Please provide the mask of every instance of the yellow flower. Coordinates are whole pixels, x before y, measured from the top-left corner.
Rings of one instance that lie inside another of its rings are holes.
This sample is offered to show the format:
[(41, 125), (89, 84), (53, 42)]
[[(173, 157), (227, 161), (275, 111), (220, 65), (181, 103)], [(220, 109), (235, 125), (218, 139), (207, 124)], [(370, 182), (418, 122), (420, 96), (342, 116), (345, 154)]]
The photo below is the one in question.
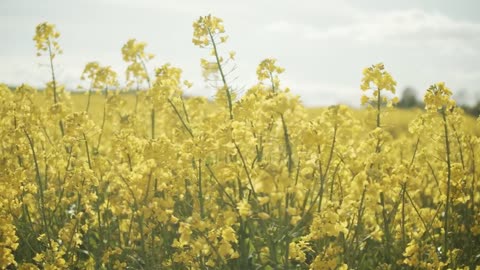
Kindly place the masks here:
[(280, 74), (284, 72), (285, 69), (280, 67), (276, 65), (276, 59), (269, 58), (261, 61), (257, 68), (257, 77), (259, 81), (263, 80), (273, 78), (272, 76), (276, 74)]
[(147, 44), (144, 42), (140, 42), (135, 39), (129, 39), (124, 45), (121, 50), (122, 52), (123, 60), (129, 64), (126, 71), (127, 81), (129, 85), (130, 85), (136, 82), (139, 83), (146, 81), (149, 83), (150, 79), (148, 73), (146, 69), (146, 62), (154, 58), (153, 54), (145, 52), (145, 48)]
[(391, 93), (395, 94), (396, 81), (394, 81), (391, 75), (385, 69), (383, 63), (380, 63), (364, 69), (363, 72), (363, 76), (362, 80), (361, 89), (364, 91), (368, 90), (372, 88), (372, 84), (374, 85), (375, 89), (380, 90), (384, 89), (391, 92)]
[(52, 60), (57, 54), (61, 54), (62, 52), (57, 40), (61, 33), (57, 32), (54, 25), (47, 22), (45, 22), (37, 25), (34, 38), (32, 39), (35, 41), (37, 50), (38, 51), (37, 55), (40, 56), (43, 52), (47, 52)]
[(263, 219), (261, 220), (266, 220), (270, 218), (270, 215), (269, 214), (264, 212), (261, 212), (257, 214), (259, 218)]
[(39, 263), (43, 262), (43, 261), (45, 257), (46, 256), (42, 253), (38, 253), (34, 256), (33, 260)]
[(226, 241), (233, 243), (237, 243), (237, 239), (235, 231), (229, 226), (222, 230), (222, 239), (224, 239)]
[(251, 211), (251, 205), (245, 200), (243, 200), (237, 203), (237, 209), (240, 215), (240, 216), (245, 218), (250, 216), (252, 212)]
[(193, 23), (194, 32), (192, 42), (196, 45), (200, 47), (206, 47), (210, 45), (213, 39), (217, 37), (219, 38), (220, 43), (226, 42), (227, 38), (223, 24), (223, 20), (219, 18), (215, 17), (211, 15), (201, 16), (198, 20)]
[(424, 101), (426, 110), (431, 112), (435, 112), (440, 109), (445, 108), (445, 112), (448, 113), (455, 105), (455, 100), (451, 99), (452, 93), (450, 89), (446, 87), (444, 82), (439, 82), (429, 87), (424, 97)]

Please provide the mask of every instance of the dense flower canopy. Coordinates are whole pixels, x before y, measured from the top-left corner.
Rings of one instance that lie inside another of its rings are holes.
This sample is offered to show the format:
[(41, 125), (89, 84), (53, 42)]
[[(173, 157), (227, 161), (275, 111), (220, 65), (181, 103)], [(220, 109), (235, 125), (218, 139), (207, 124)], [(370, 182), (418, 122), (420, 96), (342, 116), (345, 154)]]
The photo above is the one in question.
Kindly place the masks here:
[(130, 38), (122, 49), (129, 89), (120, 89), (119, 77), (112, 67), (94, 61), (87, 63), (80, 77), (90, 85), (84, 95), (68, 92), (55, 79), (54, 59), (61, 51), (57, 41), (59, 35), (52, 24), (39, 24), (34, 38), (39, 55), (48, 55), (53, 77), (43, 92), (24, 84), (12, 90), (0, 84), (0, 206), (0, 269), (355, 269), (472, 269), (479, 264), (480, 241), (479, 136), (480, 122), (464, 116), (451, 97), (453, 92), (443, 83), (436, 83), (425, 91), (425, 111), (411, 112), (396, 110), (395, 81), (381, 62), (364, 69), (359, 91), (364, 93), (361, 103), (366, 105), (364, 110), (356, 110), (340, 105), (315, 110), (306, 108), (281, 82), (283, 68), (272, 58), (261, 60), (256, 72), (258, 81), (238, 97), (230, 70), (234, 70), (235, 52), (224, 53), (219, 45), (226, 46), (227, 35), (221, 19), (208, 14), (194, 22), (193, 44), (211, 51), (200, 63), (206, 79), (217, 92), (213, 101), (200, 97), (187, 97), (184, 93), (192, 84), (183, 78), (181, 69), (169, 63), (164, 63), (150, 72), (147, 65), (154, 55), (145, 52), (146, 44)]

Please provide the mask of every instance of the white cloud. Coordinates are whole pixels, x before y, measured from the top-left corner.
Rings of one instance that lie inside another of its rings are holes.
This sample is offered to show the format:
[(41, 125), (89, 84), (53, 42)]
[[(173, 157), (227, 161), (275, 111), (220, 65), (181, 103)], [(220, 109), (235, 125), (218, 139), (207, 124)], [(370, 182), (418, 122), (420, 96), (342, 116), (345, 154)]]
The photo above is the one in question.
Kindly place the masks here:
[(465, 53), (477, 53), (477, 49), (480, 44), (480, 23), (474, 23), (463, 21), (458, 21), (439, 13), (431, 13), (416, 9), (398, 10), (379, 14), (360, 11), (348, 22), (342, 25), (336, 25), (320, 27), (313, 25), (283, 21), (274, 22), (265, 26), (265, 30), (269, 32), (291, 34), (300, 34), (304, 39), (324, 41), (340, 40), (368, 44), (372, 44), (387, 43), (391, 45), (433, 47), (445, 53), (453, 52), (458, 53), (459, 49)]

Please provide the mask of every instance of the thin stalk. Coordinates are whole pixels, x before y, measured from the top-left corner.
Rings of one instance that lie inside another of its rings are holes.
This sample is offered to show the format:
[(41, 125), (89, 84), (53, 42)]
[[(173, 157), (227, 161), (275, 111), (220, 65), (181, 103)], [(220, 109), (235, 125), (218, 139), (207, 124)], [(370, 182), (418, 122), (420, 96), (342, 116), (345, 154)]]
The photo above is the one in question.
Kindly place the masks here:
[[(142, 257), (146, 255), (145, 238), (144, 229), (143, 231), (144, 218), (140, 211), (138, 201), (133, 190), (126, 179), (122, 176), (120, 174), (120, 177), (123, 181), (131, 195), (133, 200), (132, 219), (135, 214), (138, 210), (140, 213), (138, 214), (137, 223), (138, 221), (140, 240), (140, 245)], [(145, 258), (141, 258), (144, 260), (145, 262)]]
[(417, 150), (418, 152), (418, 147), (420, 142), (420, 138), (418, 138), (415, 145), (414, 152), (412, 156), (412, 157), (409, 167), (411, 167), (412, 166), (416, 156)]
[[(430, 162), (427, 159), (427, 165), (428, 165), (433, 177), (434, 177), (435, 182), (438, 188), (440, 186), (439, 183), (439, 181), (437, 177), (434, 169)], [(440, 194), (442, 194), (441, 190), (440, 189)]]
[(380, 202), (382, 206), (382, 210), (383, 226), (385, 241), (385, 251), (384, 249), (385, 255), (386, 263), (389, 264), (391, 263), (390, 252), (391, 237), (390, 233), (389, 224), (389, 220), (387, 216), (387, 211), (385, 207), (385, 197), (383, 192), (381, 192), (380, 195)]
[(359, 236), (360, 232), (360, 227), (361, 227), (364, 210), (364, 203), (366, 192), (366, 187), (364, 187), (360, 201), (360, 204), (358, 209), (357, 218), (357, 223), (355, 227), (354, 233), (352, 237), (352, 245), (354, 241), (355, 242), (354, 251), (354, 256), (356, 256), (356, 253), (360, 245), (360, 241), (356, 238)]
[(243, 166), (244, 169), (248, 179), (250, 187), (253, 195), (256, 199), (257, 197), (252, 180), (250, 174), (250, 173), (248, 170), (247, 164), (243, 156), (237, 143), (235, 141), (234, 144), (236, 148), (242, 162)]
[(103, 115), (102, 120), (101, 129), (98, 140), (96, 149), (98, 150), (101, 143), (102, 136), (104, 132), (104, 130), (106, 119), (107, 100), (108, 93), (108, 89), (106, 88), (105, 88), (105, 99), (103, 111)]
[[(66, 250), (65, 255), (65, 256), (67, 259), (67, 261), (70, 261), (71, 257), (70, 254), (73, 245), (72, 246), (73, 239), (78, 228), (79, 219), (77, 216), (75, 219), (75, 223), (74, 227), (71, 232), (69, 239)], [(80, 197), (79, 198), (77, 203), (80, 208)], [(78, 196), (82, 196), (79, 194), (78, 194)]]
[[(287, 235), (285, 237), (285, 255), (284, 253), (285, 259), (284, 270), (288, 270), (289, 268), (289, 248), (290, 238), (287, 232)], [(288, 227), (288, 224), (287, 225)]]
[[(155, 137), (155, 110), (153, 102), (152, 101), (151, 118), (151, 138), (154, 139)], [(146, 76), (146, 78), (149, 89), (151, 89), (151, 81), (148, 72), (145, 62), (143, 58), (139, 56), (137, 56), (139, 59), (145, 72)]]
[[(382, 206), (383, 227), (385, 238), (385, 251), (386, 262), (390, 264), (390, 246), (391, 240), (389, 225), (389, 219), (387, 218), (388, 214), (386, 209), (385, 206), (385, 196), (383, 192), (384, 191), (380, 192), (380, 202)], [(376, 123), (376, 127), (379, 128), (381, 127), (381, 89), (379, 88), (376, 90), (378, 91), (377, 96), (377, 110)], [(381, 144), (380, 139), (377, 143), (376, 149), (376, 153), (380, 153), (381, 151)], [(380, 164), (377, 165), (380, 167)]]
[(402, 240), (402, 250), (405, 250), (406, 246), (406, 233), (405, 224), (406, 220), (405, 209), (405, 201), (406, 187), (406, 183), (402, 184), (402, 203), (401, 218), (401, 222)]
[(155, 110), (152, 106), (151, 113), (151, 138), (154, 139), (155, 137)]
[[(331, 183), (330, 188), (329, 200), (332, 201), (333, 199), (333, 193), (334, 189), (335, 177), (337, 174), (341, 164), (341, 162), (338, 162), (336, 166), (335, 167), (334, 173), (333, 174)], [(339, 197), (341, 197), (340, 195)]]
[[(192, 138), (194, 137), (193, 133), (191, 129), (184, 120), (182, 116), (180, 114), (178, 110), (175, 105), (169, 97), (168, 100), (168, 101), (175, 113), (181, 122), (184, 127)], [(186, 115), (185, 106), (184, 108), (185, 113)], [(187, 119), (188, 121), (188, 118)]]
[(139, 89), (139, 84), (137, 80), (137, 85), (135, 93), (135, 114), (137, 113), (138, 103), (139, 97), (138, 93)]
[[(333, 136), (329, 154), (329, 158), (324, 173), (320, 173), (321, 180), (320, 181), (319, 201), (318, 208), (317, 212), (320, 212), (322, 204), (325, 187), (326, 182), (326, 178), (332, 161), (335, 147), (336, 143), (336, 137), (337, 131), (338, 129), (337, 124), (336, 122), (334, 128), (333, 132)], [(333, 192), (333, 185), (334, 177), (332, 177), (332, 194)]]
[(219, 186), (221, 190), (229, 200), (232, 207), (235, 208), (236, 203), (235, 202), (233, 198), (227, 192), (224, 186), (223, 186), (215, 175), (213, 171), (209, 165), (207, 164), (205, 164), (205, 165), (209, 172), (211, 176)]
[(226, 93), (228, 105), (229, 110), (230, 120), (233, 120), (233, 112), (232, 99), (231, 95), (226, 79), (218, 54), (216, 43), (211, 32), (209, 28), (207, 28), (208, 33), (212, 44), (215, 56), (216, 61), (221, 77)]
[(51, 48), (51, 43), (49, 39), (48, 41), (48, 49), (49, 55), (50, 67), (51, 71), (53, 88), (54, 104), (57, 104), (58, 102), (57, 92), (56, 85), (56, 81), (54, 69), (53, 62), (53, 56)]
[[(48, 162), (47, 157), (45, 154), (44, 161), (45, 166), (44, 171), (44, 186), (45, 190), (48, 190), (49, 177), (48, 174), (49, 163)], [(43, 144), (42, 142), (43, 151), (45, 152), (45, 149)]]
[(42, 184), (40, 170), (35, 150), (34, 145), (33, 139), (30, 136), (26, 130), (24, 130), (24, 132), (29, 142), (29, 143), (31, 149), (35, 167), (37, 183), (38, 184), (39, 196), (39, 207), (40, 213), (42, 217), (42, 221), (44, 226), (44, 230), (47, 236), (48, 242), (49, 247), (50, 245), (51, 236), (50, 238), (50, 232), (47, 225), (47, 218), (45, 212), (44, 191), (44, 187)]
[[(423, 225), (425, 229), (425, 233), (429, 236), (433, 244), (435, 244), (435, 239), (431, 233), (430, 230), (431, 225), (427, 225), (427, 224), (421, 215), (418, 209), (413, 200), (406, 189), (405, 190), (405, 194), (406, 194), (416, 213), (420, 219), (422, 224)], [(433, 222), (433, 219), (432, 220)]]
[(444, 131), (446, 151), (447, 173), (447, 183), (446, 200), (444, 220), (444, 231), (443, 256), (446, 261), (447, 258), (448, 248), (448, 244), (449, 215), (450, 202), (451, 182), (451, 167), (450, 150), (450, 146), (448, 128), (447, 118), (446, 113), (444, 108), (441, 112), (444, 124)]
[(470, 193), (471, 193), (471, 212), (472, 214), (475, 213), (475, 189), (476, 188), (475, 183), (477, 180), (476, 172), (475, 155), (474, 145), (470, 142), (469, 142), (471, 150), (472, 162), (472, 166), (471, 170), (472, 174), (472, 181)]
[(67, 178), (69, 174), (69, 170), (71, 163), (73, 153), (70, 150), (69, 155), (69, 156), (67, 160), (67, 164), (65, 168), (65, 174), (63, 178), (63, 182), (61, 184), (59, 181), (59, 186), (63, 187), (61, 188), (59, 193), (57, 196), (57, 201), (53, 210), (51, 213), (52, 216), (55, 216), (56, 211), (59, 209), (61, 201), (62, 201), (64, 194), (65, 189), (64, 187), (67, 180)]
[[(50, 66), (52, 77), (53, 90), (54, 100), (54, 104), (57, 104), (58, 102), (57, 89), (55, 73), (53, 63), (53, 56), (52, 52), (50, 38), (48, 41), (48, 46), (49, 56)], [(64, 135), (64, 128), (62, 120), (60, 120), (59, 123), (60, 130), (63, 138)]]
[(87, 157), (89, 168), (90, 169), (92, 169), (92, 165), (91, 160), (89, 148), (88, 141), (86, 136), (85, 133), (82, 133), (84, 138), (85, 144), (85, 146)]
[(182, 104), (183, 111), (186, 119), (187, 123), (191, 123), (190, 122), (189, 116), (186, 109), (185, 102), (183, 96), (180, 96), (180, 97)]
[(147, 200), (149, 193), (150, 187), (152, 180), (152, 176), (153, 172), (151, 171), (150, 170), (150, 174), (149, 174), (145, 190), (145, 196), (144, 194), (143, 204), (145, 205), (147, 204)]
[[(293, 166), (292, 149), (290, 141), (289, 134), (285, 119), (283, 113), (280, 113), (280, 115), (282, 123), (282, 127), (283, 129), (286, 152), (288, 157), (287, 166), (289, 172), (289, 176), (291, 174)], [(274, 81), (272, 71), (268, 74), (270, 75), (270, 80), (273, 94), (274, 92), (275, 94), (276, 90), (276, 89)]]
[(88, 94), (87, 103), (85, 111), (88, 113), (91, 102), (91, 96), (92, 92), (93, 80), (92, 82), (89, 89), (88, 90)]
[(381, 126), (380, 124), (381, 124), (380, 120), (381, 116), (381, 95), (380, 93), (381, 89), (376, 90), (378, 91), (377, 100), (377, 111), (376, 122), (376, 126), (377, 128)]
[(456, 129), (454, 124), (451, 125), (453, 132), (459, 148), (458, 150), (459, 150), (460, 159), (462, 164), (462, 168), (465, 169), (465, 162), (464, 157), (462, 144), (460, 140), (460, 137)]
[(287, 156), (288, 157), (287, 166), (289, 174), (290, 175), (292, 171), (293, 165), (292, 149), (290, 141), (288, 129), (284, 118), (283, 114), (280, 114), (282, 122), (283, 131), (284, 135), (285, 145)]
[(198, 161), (198, 190), (199, 188), (198, 194), (200, 210), (200, 216), (202, 220), (204, 216), (204, 200), (202, 186), (202, 162), (201, 164), (202, 160), (200, 158)]

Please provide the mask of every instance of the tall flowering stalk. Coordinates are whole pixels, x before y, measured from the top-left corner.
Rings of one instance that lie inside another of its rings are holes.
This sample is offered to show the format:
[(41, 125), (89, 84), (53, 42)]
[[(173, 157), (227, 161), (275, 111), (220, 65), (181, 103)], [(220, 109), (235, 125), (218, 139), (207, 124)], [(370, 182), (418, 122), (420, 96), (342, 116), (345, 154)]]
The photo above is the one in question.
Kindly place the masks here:
[[(55, 29), (55, 25), (46, 22), (39, 24), (36, 28), (34, 39), (37, 51), (37, 56), (40, 56), (45, 53), (47, 54), (49, 61), (50, 70), (52, 78), (51, 82), (47, 84), (47, 92), (52, 88), (53, 94), (54, 105), (56, 105), (59, 101), (57, 85), (53, 60), (58, 55), (62, 54), (63, 52), (58, 42), (58, 38), (60, 37), (60, 33)], [(62, 136), (65, 134), (62, 120), (60, 118), (59, 124)]]
[(362, 95), (361, 102), (362, 105), (369, 103), (374, 104), (376, 111), (376, 127), (379, 128), (381, 127), (382, 104), (386, 104), (390, 107), (394, 104), (398, 102), (398, 98), (394, 98), (389, 100), (387, 96), (382, 96), (381, 91), (384, 90), (391, 93), (391, 94), (395, 94), (395, 90), (396, 82), (390, 74), (386, 71), (383, 63), (379, 63), (370, 67), (368, 67), (363, 70), (363, 74), (362, 83), (360, 87), (362, 91), (367, 92), (365, 91), (373, 90), (372, 96)]
[(95, 62), (91, 62), (87, 63), (81, 76), (81, 80), (90, 80), (90, 85), (88, 89), (88, 93), (87, 102), (85, 110), (87, 112), (89, 111), (91, 102), (91, 98), (92, 92), (97, 90), (101, 90), (101, 82), (99, 81), (97, 77), (98, 71), (99, 73), (100, 66), (98, 62), (94, 61)]
[(52, 79), (53, 89), (53, 96), (55, 105), (58, 101), (57, 86), (55, 75), (55, 72), (53, 62), (54, 59), (57, 55), (62, 54), (62, 50), (59, 45), (58, 41), (57, 41), (61, 34), (55, 30), (55, 25), (46, 22), (39, 24), (36, 28), (36, 33), (33, 39), (35, 41), (37, 50), (37, 56), (41, 56), (43, 53), (47, 53), (49, 60), (50, 67)]
[[(360, 87), (362, 91), (367, 91), (372, 90), (372, 96), (363, 95), (361, 99), (361, 104), (373, 104), (376, 116), (375, 119), (375, 128), (371, 133), (375, 147), (375, 152), (366, 168), (368, 178), (378, 183), (382, 183), (387, 176), (385, 172), (381, 167), (383, 166), (381, 157), (382, 147), (389, 136), (382, 126), (381, 117), (383, 113), (381, 104), (385, 104), (390, 108), (394, 103), (399, 102), (397, 98), (390, 99), (386, 96), (381, 94), (383, 90), (395, 95), (395, 90), (396, 82), (390, 74), (386, 71), (383, 63), (379, 63), (363, 69), (363, 75), (362, 82)], [(380, 190), (379, 194), (382, 210), (383, 228), (385, 248), (385, 256), (387, 264), (392, 262), (391, 253), (391, 232), (389, 214), (386, 206), (386, 202), (384, 192)], [(361, 202), (363, 202), (368, 191), (366, 185), (362, 194)], [(361, 221), (362, 218), (360, 214), (357, 221)], [(370, 189), (375, 187), (376, 183), (374, 183)], [(359, 213), (363, 213), (362, 209)]]
[(431, 86), (428, 88), (424, 98), (425, 106), (428, 113), (440, 113), (442, 118), (443, 123), (444, 139), (446, 156), (447, 172), (447, 183), (445, 203), (445, 208), (443, 222), (443, 242), (442, 253), (445, 260), (448, 258), (449, 244), (449, 236), (450, 228), (449, 224), (451, 203), (452, 173), (451, 146), (449, 128), (450, 122), (449, 118), (454, 112), (456, 105), (455, 101), (451, 99), (452, 93), (450, 89), (445, 86), (445, 83), (441, 82)]
[[(211, 48), (211, 55), (214, 56), (214, 63), (204, 59), (201, 59), (201, 65), (204, 71), (204, 75), (208, 76), (209, 74), (219, 72), (223, 87), (218, 91), (222, 90), (225, 91), (230, 119), (233, 120), (233, 101), (232, 92), (227, 80), (227, 75), (224, 69), (227, 60), (220, 56), (218, 45), (226, 43), (228, 36), (226, 35), (222, 19), (216, 17), (211, 15), (202, 16), (196, 21), (193, 24), (194, 31), (192, 40), (193, 44), (201, 48)], [(230, 53), (230, 58), (233, 59), (235, 53)]]
[[(138, 100), (138, 89), (140, 85), (145, 82), (147, 83), (148, 89), (152, 89), (152, 84), (146, 64), (150, 60), (154, 58), (153, 54), (145, 52), (145, 47), (148, 45), (144, 42), (140, 42), (135, 39), (129, 39), (124, 45), (121, 50), (122, 52), (123, 60), (129, 64), (126, 70), (127, 85), (132, 86), (133, 84), (137, 84), (136, 98), (135, 105), (135, 112), (137, 112)], [(153, 104), (150, 112), (151, 132), (151, 139), (155, 138), (155, 108)]]

